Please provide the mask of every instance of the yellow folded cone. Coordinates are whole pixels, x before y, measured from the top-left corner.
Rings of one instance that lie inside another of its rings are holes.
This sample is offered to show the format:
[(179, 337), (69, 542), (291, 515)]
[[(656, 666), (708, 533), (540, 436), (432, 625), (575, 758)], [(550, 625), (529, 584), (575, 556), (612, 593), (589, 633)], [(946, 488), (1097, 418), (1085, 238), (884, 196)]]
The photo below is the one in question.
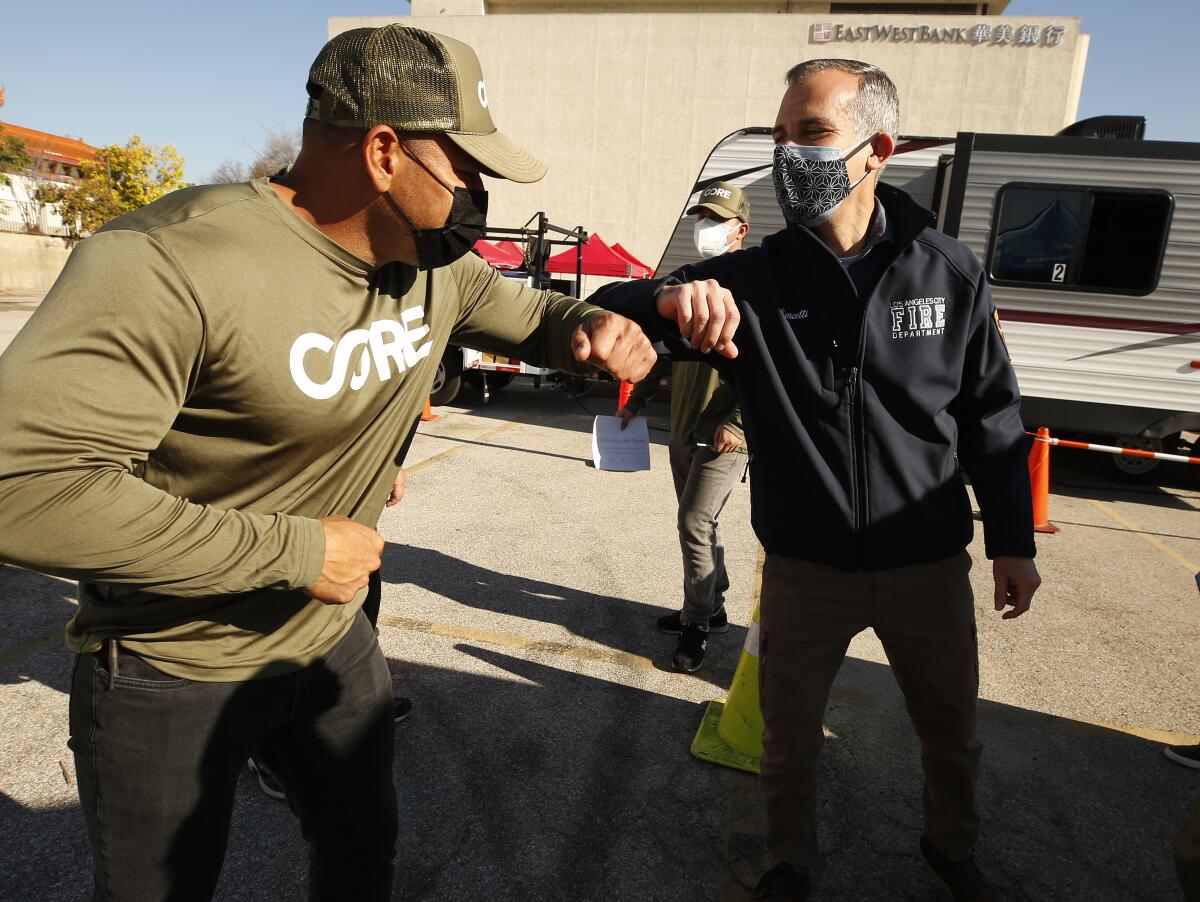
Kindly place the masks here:
[(692, 754), (700, 759), (756, 774), (760, 772), (763, 726), (759, 694), (759, 662), (760, 616), (756, 606), (727, 700), (710, 702), (691, 747)]

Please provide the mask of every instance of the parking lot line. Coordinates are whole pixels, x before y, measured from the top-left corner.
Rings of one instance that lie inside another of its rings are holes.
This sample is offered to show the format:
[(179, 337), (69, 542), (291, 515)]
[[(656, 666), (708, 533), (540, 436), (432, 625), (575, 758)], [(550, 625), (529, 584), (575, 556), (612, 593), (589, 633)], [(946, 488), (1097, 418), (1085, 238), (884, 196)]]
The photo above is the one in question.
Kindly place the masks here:
[(1145, 531), (1104, 502), (1089, 498), (1085, 500), (1108, 517), (1123, 526), (1170, 559), (1184, 567), (1192, 574), (1200, 573), (1200, 564), (1190, 560), (1174, 550), (1154, 536)]
[[(474, 446), (467, 444), (463, 444), (446, 449), (412, 465), (403, 467), (406, 474), (410, 476), (423, 470), (442, 462), (446, 459), (469, 449)], [(504, 424), (481, 435), (479, 439), (488, 439), (521, 425), (522, 421), (517, 418), (505, 422)], [(434, 438), (442, 437), (434, 433), (418, 433), (427, 437)]]

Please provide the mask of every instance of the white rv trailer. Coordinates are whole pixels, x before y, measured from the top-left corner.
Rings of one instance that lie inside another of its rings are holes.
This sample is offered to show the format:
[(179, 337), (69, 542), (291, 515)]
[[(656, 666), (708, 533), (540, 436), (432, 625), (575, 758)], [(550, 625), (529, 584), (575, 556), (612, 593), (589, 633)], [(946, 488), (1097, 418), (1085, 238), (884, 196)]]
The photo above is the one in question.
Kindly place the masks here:
[[(1200, 144), (1104, 138), (961, 134), (955, 139), (905, 138), (881, 177), (938, 213), (938, 228), (970, 245), (984, 263), (1023, 394), (1022, 416), (1028, 427), (1049, 426), (1054, 433), (1103, 437), (1121, 446), (1170, 451), (1179, 446), (1181, 433), (1200, 431)], [(693, 204), (698, 191), (714, 180), (730, 181), (746, 190), (752, 208), (747, 246), (784, 227), (770, 176), (772, 145), (769, 128), (747, 128), (724, 138), (709, 154), (683, 211)], [(695, 258), (691, 220), (683, 212), (656, 272), (660, 277)], [(1114, 455), (1114, 466), (1134, 476), (1156, 462)]]

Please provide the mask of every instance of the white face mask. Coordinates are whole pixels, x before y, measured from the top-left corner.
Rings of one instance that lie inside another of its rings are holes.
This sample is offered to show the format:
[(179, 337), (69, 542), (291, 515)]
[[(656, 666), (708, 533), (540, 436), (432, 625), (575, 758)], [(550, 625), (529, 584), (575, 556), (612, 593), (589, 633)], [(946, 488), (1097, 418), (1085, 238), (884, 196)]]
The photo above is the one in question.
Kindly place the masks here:
[(729, 237), (733, 228), (725, 223), (710, 219), (698, 219), (694, 225), (694, 243), (697, 250), (702, 257), (709, 258), (717, 256), (726, 252), (730, 247)]

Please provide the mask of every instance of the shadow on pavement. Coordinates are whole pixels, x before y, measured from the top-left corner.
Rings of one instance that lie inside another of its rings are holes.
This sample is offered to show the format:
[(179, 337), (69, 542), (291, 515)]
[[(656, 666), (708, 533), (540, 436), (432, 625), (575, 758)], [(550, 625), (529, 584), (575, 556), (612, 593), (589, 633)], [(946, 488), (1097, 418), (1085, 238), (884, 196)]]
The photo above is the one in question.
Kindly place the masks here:
[(91, 862), (83, 818), (77, 804), (40, 808), (23, 805), (4, 792), (0, 792), (0, 880), (0, 897), (9, 900), (59, 900), (88, 898), (92, 884)]
[[(699, 705), (469, 644), (455, 645), (463, 670), (390, 660), (398, 690), (415, 699), (415, 713), (398, 729), (394, 773), (400, 801), (401, 838), (394, 898), (410, 900), (743, 900), (766, 865), (756, 781), (750, 776), (694, 760), (687, 751), (702, 712)], [(986, 701), (980, 703), (980, 731), (985, 747), (980, 794), (985, 823), (978, 856), (1006, 900), (1169, 900), (1179, 898), (1170, 859), (1170, 838), (1195, 776), (1163, 759), (1156, 744), (1112, 730)], [(813, 900), (925, 900), (938, 898), (936, 886), (917, 858), (921, 795), (916, 745), (888, 667), (849, 658), (838, 678), (826, 720), (831, 735), (820, 764), (821, 858)], [(16, 899), (79, 898), (91, 882), (82, 818), (73, 806), (40, 811), (0, 795), (0, 897)], [(245, 776), (240, 785), (229, 850), (216, 898), (224, 900), (290, 900), (302, 896), (307, 853), (287, 806), (265, 799)]]
[[(658, 668), (670, 670), (675, 638), (656, 631), (655, 619), (672, 611), (627, 599), (590, 592), (490, 570), (426, 547), (388, 543), (383, 554), (381, 572), (383, 583), (397, 586), (412, 585), (470, 607), (557, 625), (586, 640), (633, 655), (649, 657)], [(731, 623), (729, 632), (717, 638), (708, 665), (692, 676), (722, 688), (728, 687), (746, 632), (745, 627)]]
[(5, 622), (3, 644), (0, 648), (0, 685), (38, 681), (60, 692), (67, 692), (69, 685), (69, 666), (64, 668), (58, 656), (41, 654), (45, 650), (62, 648), (64, 640), (64, 625), (76, 612), (75, 587), (70, 582), (6, 565), (0, 567), (0, 603)]
[[(397, 762), (403, 837), (396, 898), (429, 900), (474, 899), (746, 899), (766, 865), (756, 778), (694, 760), (688, 752), (702, 706), (523, 660), (483, 647), (458, 644), (455, 649), (491, 670), (485, 675), (396, 663), (402, 691), (418, 700), (415, 717), (400, 730)], [(986, 747), (980, 792), (985, 825), (979, 856), (1007, 900), (1167, 900), (1178, 897), (1170, 856), (1170, 836), (1184, 809), (1193, 775), (1163, 759), (1157, 745), (1123, 733), (987, 701), (980, 703), (980, 732)], [(939, 895), (915, 850), (921, 822), (918, 748), (888, 667), (850, 658), (840, 674), (826, 721), (832, 733), (820, 766), (821, 865), (814, 900), (927, 900)]]

